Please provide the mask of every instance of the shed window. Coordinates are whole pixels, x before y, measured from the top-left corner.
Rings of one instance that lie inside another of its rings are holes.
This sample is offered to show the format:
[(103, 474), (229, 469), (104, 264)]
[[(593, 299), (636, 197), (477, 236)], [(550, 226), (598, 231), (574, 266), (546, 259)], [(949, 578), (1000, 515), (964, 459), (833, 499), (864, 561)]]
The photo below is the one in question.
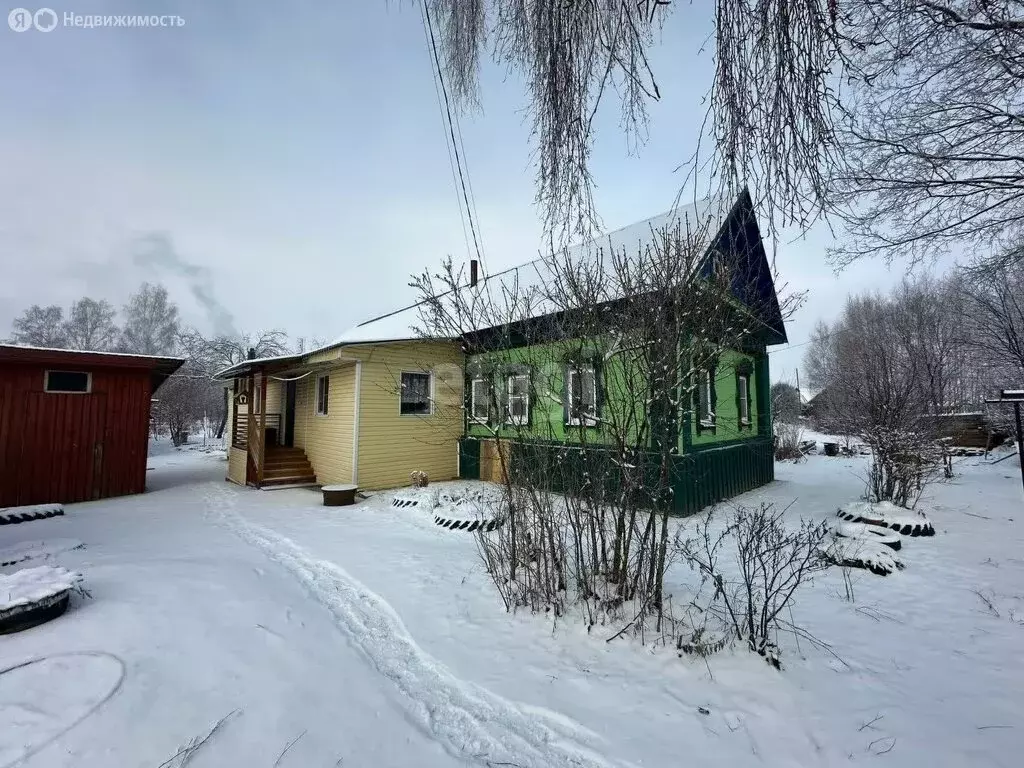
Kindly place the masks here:
[(401, 376), (400, 415), (429, 415), (432, 409), (431, 404), (431, 373), (403, 372)]
[(529, 386), (530, 378), (528, 374), (512, 374), (507, 377), (507, 404), (506, 423), (516, 425), (524, 425), (528, 423), (530, 408)]
[(489, 414), (489, 405), (490, 391), (489, 382), (485, 379), (474, 379), (472, 382), (471, 395), (471, 420), (480, 423), (487, 423)]
[(570, 367), (567, 372), (568, 381), (569, 411), (569, 424), (592, 426), (597, 423), (597, 384), (594, 366), (584, 366), (582, 367)]
[(740, 425), (747, 426), (750, 424), (749, 391), (749, 376), (740, 374), (737, 378)]
[(58, 371), (46, 371), (44, 388), (47, 393), (89, 393), (91, 389), (91, 374), (84, 372)]
[(316, 396), (315, 411), (316, 415), (324, 416), (328, 415), (329, 405), (329, 375), (322, 375), (317, 378), (316, 383)]

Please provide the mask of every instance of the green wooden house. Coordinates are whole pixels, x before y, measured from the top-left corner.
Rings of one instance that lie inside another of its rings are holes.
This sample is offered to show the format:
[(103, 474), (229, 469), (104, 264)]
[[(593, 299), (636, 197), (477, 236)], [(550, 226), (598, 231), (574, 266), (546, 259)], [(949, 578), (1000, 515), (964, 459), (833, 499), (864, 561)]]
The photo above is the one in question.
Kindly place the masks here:
[[(568, 481), (602, 483), (613, 494), (622, 477), (624, 444), (636, 449), (628, 469), (660, 473), (669, 454), (672, 510), (684, 515), (774, 480), (768, 347), (788, 342), (774, 284), (750, 196), (745, 190), (733, 201), (709, 199), (613, 233), (596, 244), (604, 254), (649, 243), (674, 227), (701, 227), (706, 234), (695, 262), (692, 290), (709, 292), (710, 300), (723, 308), (719, 322), (690, 322), (672, 343), (681, 360), (698, 361), (694, 349), (718, 342), (699, 362), (679, 366), (680, 374), (656, 390), (668, 396), (657, 396), (625, 355), (610, 354), (606, 327), (566, 321), (574, 311), (544, 312), (466, 335), (464, 437), (459, 441), (459, 476), (466, 479), (501, 480), (508, 473), (559, 492)], [(611, 298), (594, 309), (628, 317), (628, 298)], [(595, 335), (579, 334), (579, 327), (596, 327)]]

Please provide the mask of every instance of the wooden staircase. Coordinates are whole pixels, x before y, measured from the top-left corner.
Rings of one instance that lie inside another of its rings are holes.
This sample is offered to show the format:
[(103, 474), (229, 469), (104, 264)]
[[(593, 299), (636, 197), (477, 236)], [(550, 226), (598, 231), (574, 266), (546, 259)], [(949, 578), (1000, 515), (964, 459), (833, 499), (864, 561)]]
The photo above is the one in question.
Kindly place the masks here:
[(315, 473), (304, 451), (300, 448), (268, 447), (266, 451), (262, 487), (301, 484), (307, 485), (316, 484)]

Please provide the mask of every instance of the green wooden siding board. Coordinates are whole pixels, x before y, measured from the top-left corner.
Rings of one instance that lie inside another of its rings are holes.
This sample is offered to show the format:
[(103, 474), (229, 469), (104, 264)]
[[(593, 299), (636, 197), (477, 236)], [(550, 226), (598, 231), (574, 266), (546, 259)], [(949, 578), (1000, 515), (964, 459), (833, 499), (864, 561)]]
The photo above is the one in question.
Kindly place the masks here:
[[(684, 445), (684, 451), (694, 450), (707, 446), (727, 444), (740, 440), (748, 440), (758, 435), (764, 435), (759, 429), (740, 429), (736, 371), (745, 365), (754, 365), (749, 384), (757, 392), (762, 380), (767, 381), (767, 369), (763, 373), (756, 364), (758, 358), (748, 354), (726, 349), (721, 355), (716, 371), (715, 383), (717, 398), (715, 426), (714, 434), (709, 430), (703, 430), (699, 435), (696, 426), (696, 414), (691, 420), (691, 427), (689, 431), (690, 445)], [(758, 425), (758, 415), (763, 410), (759, 397), (751, 401), (751, 425)]]
[[(673, 510), (676, 515), (689, 515), (718, 502), (751, 490), (772, 480), (773, 474), (773, 458), (770, 441), (754, 440), (713, 451), (671, 456), (671, 467)], [(614, 464), (612, 451), (596, 446), (579, 446), (541, 441), (512, 441), (511, 446), (514, 481), (529, 482), (556, 492), (564, 492), (570, 482), (576, 488), (582, 479), (594, 484), (599, 498), (611, 498), (619, 494), (621, 469)], [(658, 476), (660, 456), (652, 452), (647, 452), (637, 459), (637, 465), (645, 475), (644, 486), (653, 488)]]
[[(566, 425), (564, 411), (565, 365), (559, 360), (571, 350), (576, 350), (580, 343), (556, 342), (549, 344), (471, 355), (467, 362), (467, 414), (470, 408), (469, 394), (476, 370), (487, 371), (483, 376), (491, 378), (500, 402), (506, 382), (500, 369), (509, 365), (528, 365), (532, 368), (530, 425), (528, 429), (497, 424), (497, 434), (507, 439), (536, 438), (578, 444), (608, 444), (611, 440), (601, 429)], [(762, 351), (755, 355), (726, 349), (722, 354), (716, 379), (717, 398), (716, 427), (714, 434), (707, 431), (697, 435), (690, 397), (680, 397), (680, 415), (671, 430), (678, 430), (678, 447), (683, 453), (750, 440), (770, 433), (770, 426), (765, 426), (768, 380), (767, 357)], [(642, 407), (647, 394), (626, 394), (621, 364), (613, 360), (606, 363), (602, 399), (606, 408), (623, 408), (623, 402), (632, 401), (637, 409)], [(749, 384), (756, 396), (751, 399), (751, 429), (740, 429), (735, 370), (738, 366), (752, 365)], [(496, 426), (467, 423), (466, 435), (483, 438), (492, 437)]]
[(459, 478), (464, 479), (480, 480), (480, 453), (481, 445), (480, 440), (472, 438), (462, 438), (459, 442)]

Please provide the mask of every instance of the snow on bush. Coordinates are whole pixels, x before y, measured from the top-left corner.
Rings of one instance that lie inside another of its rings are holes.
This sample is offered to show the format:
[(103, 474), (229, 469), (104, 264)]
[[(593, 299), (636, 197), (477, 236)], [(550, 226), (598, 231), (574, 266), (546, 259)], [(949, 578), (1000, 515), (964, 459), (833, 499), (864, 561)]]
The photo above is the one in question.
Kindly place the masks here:
[(922, 513), (903, 508), (887, 501), (873, 503), (869, 502), (858, 502), (846, 505), (837, 512), (837, 516), (845, 521), (870, 524), (890, 529), (911, 537), (935, 535), (934, 528), (930, 520)]
[(53, 604), (74, 589), (78, 588), (82, 580), (82, 574), (59, 566), (39, 566), (19, 570), (11, 574), (0, 574), (0, 620), (34, 607)]
[[(786, 509), (763, 503), (756, 507), (737, 506), (729, 515), (713, 508), (691, 529), (680, 528), (676, 536), (676, 550), (686, 564), (700, 575), (700, 581), (689, 604), (687, 613), (698, 618), (699, 624), (687, 628), (683, 622), (675, 628), (678, 649), (705, 655), (700, 642), (707, 633), (716, 638), (736, 638), (744, 641), (750, 650), (760, 655), (776, 668), (782, 668), (778, 640), (779, 631), (792, 632), (817, 643), (809, 633), (791, 623), (789, 608), (800, 586), (831, 563), (821, 555), (830, 532), (825, 524), (807, 520), (791, 525), (785, 519)], [(705, 647), (712, 652), (725, 646), (725, 642), (717, 642)]]
[(862, 538), (846, 538), (837, 536), (823, 549), (823, 555), (828, 561), (841, 566), (863, 568), (869, 570), (878, 575), (888, 575), (904, 567), (902, 561), (896, 556), (891, 548), (872, 539)]

